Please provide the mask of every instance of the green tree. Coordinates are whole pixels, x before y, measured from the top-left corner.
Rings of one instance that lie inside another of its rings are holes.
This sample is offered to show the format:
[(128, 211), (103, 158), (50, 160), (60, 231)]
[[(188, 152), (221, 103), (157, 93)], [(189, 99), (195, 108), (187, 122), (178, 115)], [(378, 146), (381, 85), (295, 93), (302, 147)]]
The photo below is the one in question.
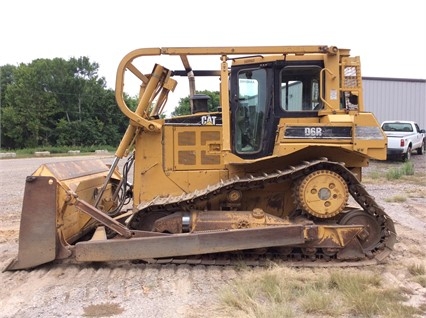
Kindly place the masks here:
[(5, 104), (5, 99), (4, 88), (7, 88), (6, 87), (14, 82), (14, 73), (16, 70), (16, 66), (10, 65), (11, 64), (7, 64), (5, 65), (0, 67), (0, 106)]
[[(211, 111), (217, 111), (217, 110), (220, 105), (220, 93), (217, 91), (213, 91), (205, 90), (203, 91), (196, 91), (196, 94), (203, 94), (209, 96), (210, 98), (208, 101), (208, 110)], [(179, 101), (178, 106), (176, 106), (174, 110), (171, 114), (172, 117), (176, 116), (187, 115), (191, 113), (190, 100), (190, 96), (186, 96), (188, 97), (181, 98)]]
[(35, 147), (41, 144), (46, 144), (47, 140), (53, 129), (51, 122), (57, 111), (55, 96), (50, 93), (46, 86), (46, 79), (50, 74), (48, 69), (46, 60), (34, 60), (30, 68), (23, 64), (18, 67), (14, 73), (14, 79), (13, 83), (6, 86), (5, 95), (4, 107), (2, 107), (2, 128), (4, 135), (12, 140), (21, 147)]
[[(128, 119), (121, 113), (116, 104), (114, 91), (106, 88), (105, 78), (97, 76), (99, 65), (90, 61), (86, 56), (67, 60), (61, 58), (49, 59), (38, 59), (29, 64), (21, 64), (17, 67), (3, 66), (1, 75), (2, 105), (1, 111), (2, 139), (2, 147), (13, 148), (36, 147), (48, 145), (76, 146), (95, 145), (117, 145), (128, 124)], [(127, 96), (130, 105), (136, 103), (133, 99)]]
[(14, 74), (16, 70), (16, 66), (8, 64), (0, 67), (0, 147), (6, 146), (7, 147), (14, 142), (4, 134), (3, 119), (2, 121), (3, 112), (10, 112), (10, 109), (4, 109), (6, 104), (5, 101), (5, 91), (6, 87), (14, 82)]

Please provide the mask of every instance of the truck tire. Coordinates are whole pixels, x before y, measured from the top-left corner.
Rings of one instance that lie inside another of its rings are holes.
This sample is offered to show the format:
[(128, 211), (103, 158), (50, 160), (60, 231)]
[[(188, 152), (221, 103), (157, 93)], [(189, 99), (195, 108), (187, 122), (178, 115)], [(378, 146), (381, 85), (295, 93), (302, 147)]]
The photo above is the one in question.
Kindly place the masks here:
[(421, 147), (420, 146), (417, 150), (417, 154), (419, 155), (423, 155), (425, 152), (425, 145), (426, 147), (425, 143), (425, 139), (424, 141), (423, 139)]
[(403, 156), (403, 160), (405, 161), (409, 161), (411, 160), (411, 156), (412, 148), (413, 147), (409, 146), (406, 153)]

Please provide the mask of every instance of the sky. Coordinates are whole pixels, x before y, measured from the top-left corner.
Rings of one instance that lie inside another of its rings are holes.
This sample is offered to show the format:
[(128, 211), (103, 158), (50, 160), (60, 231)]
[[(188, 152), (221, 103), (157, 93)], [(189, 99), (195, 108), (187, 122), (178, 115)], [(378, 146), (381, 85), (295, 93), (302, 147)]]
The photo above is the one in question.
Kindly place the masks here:
[[(99, 75), (105, 77), (108, 87), (114, 88), (117, 66), (125, 55), (135, 49), (149, 47), (175, 47), (204, 46), (327, 45), (350, 49), (353, 56), (361, 56), (362, 76), (426, 79), (426, 20), (423, 0), (396, 1), (392, 0), (357, 1), (335, 0), (304, 0), (290, 1), (268, 0), (257, 1), (243, 0), (164, 0), (160, 1), (122, 0), (75, 0), (71, 1), (49, 0), (14, 0), (0, 2), (0, 65), (28, 63), (38, 58), (65, 58), (88, 56), (91, 62), (99, 63)], [(176, 89), (174, 100), (188, 95), (186, 86), (182, 91)], [(219, 90), (217, 83), (210, 83), (196, 89)], [(125, 90), (131, 95), (137, 94), (130, 85)], [(171, 69), (181, 69), (180, 66), (163, 65)], [(148, 72), (154, 64), (148, 64)]]

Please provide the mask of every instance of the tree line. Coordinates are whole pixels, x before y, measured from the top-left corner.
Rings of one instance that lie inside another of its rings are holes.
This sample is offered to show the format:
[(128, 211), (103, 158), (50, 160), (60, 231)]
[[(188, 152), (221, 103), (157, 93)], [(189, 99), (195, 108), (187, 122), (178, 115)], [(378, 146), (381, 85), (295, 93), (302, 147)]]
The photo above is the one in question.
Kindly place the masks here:
[[(98, 76), (99, 64), (90, 61), (86, 56), (67, 60), (61, 58), (49, 59), (37, 59), (28, 64), (22, 63), (18, 66), (8, 65), (0, 66), (1, 92), (1, 148), (11, 149), (34, 148), (46, 146), (79, 146), (102, 145), (117, 145), (128, 124), (127, 120), (116, 106), (114, 91), (107, 88), (105, 78)], [(132, 98), (128, 97), (130, 105), (135, 103)]]
[[(106, 88), (106, 78), (98, 76), (99, 64), (91, 61), (88, 57), (66, 59), (61, 58), (47, 59), (37, 59), (28, 64), (22, 63), (17, 66), (7, 64), (0, 67), (1, 149), (16, 149), (61, 146), (77, 147), (103, 145), (117, 146), (129, 123), (128, 119), (121, 113), (116, 103), (114, 90)], [(179, 105), (175, 107), (172, 116), (188, 114), (190, 110), (189, 96), (180, 99)], [(210, 96), (209, 109), (216, 109), (219, 104), (219, 92), (202, 91), (196, 93), (203, 93)], [(137, 105), (137, 97), (132, 97), (125, 95), (126, 103), (131, 107)]]

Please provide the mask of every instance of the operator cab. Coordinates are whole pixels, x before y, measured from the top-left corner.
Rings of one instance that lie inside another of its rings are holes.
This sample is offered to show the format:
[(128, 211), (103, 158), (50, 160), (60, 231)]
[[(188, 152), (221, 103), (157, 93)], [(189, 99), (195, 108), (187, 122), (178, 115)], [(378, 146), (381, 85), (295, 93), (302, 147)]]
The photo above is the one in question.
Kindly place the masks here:
[(318, 112), (324, 106), (320, 98), (321, 86), (320, 74), (324, 66), (322, 61), (314, 61), (308, 64), (304, 62), (278, 61), (279, 62), (264, 63), (256, 65), (247, 65), (232, 67), (231, 72), (230, 106), (231, 110), (231, 127), (233, 139), (232, 144), (233, 153), (245, 159), (254, 159), (264, 157), (272, 154), (278, 122), (280, 118), (295, 118), (318, 117)]

